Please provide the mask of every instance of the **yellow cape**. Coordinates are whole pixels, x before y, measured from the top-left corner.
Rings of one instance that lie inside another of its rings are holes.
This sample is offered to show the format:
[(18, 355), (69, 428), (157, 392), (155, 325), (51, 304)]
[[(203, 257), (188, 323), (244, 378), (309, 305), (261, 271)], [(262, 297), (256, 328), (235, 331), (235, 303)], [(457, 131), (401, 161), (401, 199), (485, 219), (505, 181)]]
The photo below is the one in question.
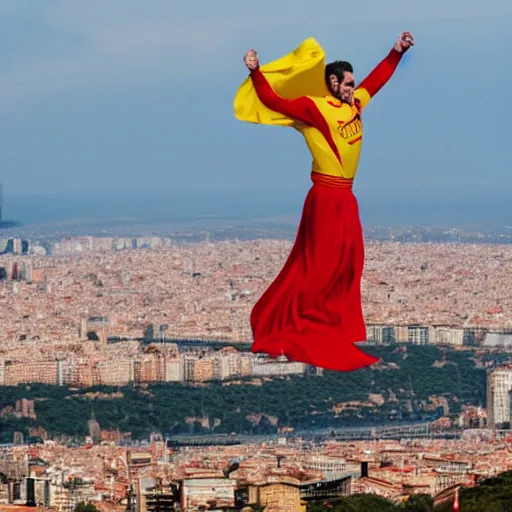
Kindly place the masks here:
[[(261, 66), (260, 69), (278, 95), (287, 99), (292, 99), (302, 96), (310, 96), (323, 97), (329, 94), (325, 82), (325, 52), (314, 38), (309, 38), (301, 43), (294, 51), (270, 63)], [(283, 126), (291, 126), (295, 124), (293, 120), (269, 109), (261, 103), (251, 80), (249, 76), (237, 91), (234, 102), (234, 112), (237, 119), (247, 122), (261, 124)]]

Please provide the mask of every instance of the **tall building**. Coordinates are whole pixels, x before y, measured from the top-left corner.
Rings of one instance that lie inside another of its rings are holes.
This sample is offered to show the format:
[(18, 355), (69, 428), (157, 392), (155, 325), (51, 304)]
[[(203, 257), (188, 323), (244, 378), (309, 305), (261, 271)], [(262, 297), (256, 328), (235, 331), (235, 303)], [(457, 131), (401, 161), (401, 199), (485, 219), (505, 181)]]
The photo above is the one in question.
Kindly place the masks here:
[(92, 417), (87, 423), (89, 434), (89, 435), (95, 444), (99, 443), (101, 440), (101, 430), (100, 426), (98, 422), (94, 417), (94, 414)]
[(489, 372), (487, 378), (487, 396), (486, 405), (489, 428), (510, 428), (511, 418), (512, 376), (512, 366), (493, 369)]

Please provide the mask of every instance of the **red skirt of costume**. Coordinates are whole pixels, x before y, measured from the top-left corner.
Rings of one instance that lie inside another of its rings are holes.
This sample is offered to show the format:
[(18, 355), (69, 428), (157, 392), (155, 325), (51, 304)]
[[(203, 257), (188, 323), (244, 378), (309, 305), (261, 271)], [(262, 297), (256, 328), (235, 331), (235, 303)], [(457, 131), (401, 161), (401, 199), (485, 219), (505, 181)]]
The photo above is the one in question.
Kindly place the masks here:
[(364, 242), (357, 201), (352, 192), (352, 180), (312, 173), (313, 185), (306, 198), (299, 228), (294, 245), (285, 265), (277, 277), (255, 305), (251, 314), (251, 324), (254, 340), (251, 351), (266, 353), (272, 357), (285, 356), (290, 360), (302, 362), (327, 369), (342, 371), (356, 370), (374, 364), (378, 359), (362, 351), (353, 343), (367, 340), (361, 304), (361, 280), (364, 263)]

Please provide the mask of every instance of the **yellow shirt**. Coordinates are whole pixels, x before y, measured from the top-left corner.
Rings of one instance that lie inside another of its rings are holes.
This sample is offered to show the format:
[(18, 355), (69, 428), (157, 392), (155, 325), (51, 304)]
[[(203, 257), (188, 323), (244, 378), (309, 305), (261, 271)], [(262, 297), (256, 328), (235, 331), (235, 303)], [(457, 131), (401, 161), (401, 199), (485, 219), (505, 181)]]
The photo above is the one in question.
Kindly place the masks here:
[[(325, 85), (324, 74), (325, 65), (323, 51), (314, 39), (306, 41), (291, 54), (277, 61), (252, 72), (249, 79), (252, 83), (246, 81), (239, 90), (235, 99), (235, 116), (242, 120), (255, 123), (288, 126), (294, 127), (303, 135), (313, 158), (312, 170), (319, 173), (351, 179), (356, 175), (362, 146), (363, 132), (362, 112), (370, 100), (391, 77), (403, 54), (392, 50), (356, 89), (354, 95), (354, 104), (350, 105), (328, 95)], [(316, 93), (311, 95), (307, 94), (289, 98), (293, 91), (309, 91)], [(277, 89), (289, 97), (278, 94)], [(274, 85), (269, 84), (272, 79)]]

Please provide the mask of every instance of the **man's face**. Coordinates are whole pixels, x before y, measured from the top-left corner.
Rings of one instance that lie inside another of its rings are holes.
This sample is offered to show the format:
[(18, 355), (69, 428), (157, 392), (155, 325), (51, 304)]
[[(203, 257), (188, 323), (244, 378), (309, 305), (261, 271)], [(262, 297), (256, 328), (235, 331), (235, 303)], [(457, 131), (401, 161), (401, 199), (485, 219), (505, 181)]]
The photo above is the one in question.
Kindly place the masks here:
[(340, 82), (339, 78), (335, 74), (330, 75), (330, 83), (332, 91), (335, 97), (336, 97), (342, 101), (351, 105), (353, 104), (353, 96), (355, 88), (355, 79), (353, 73), (346, 71), (344, 73), (343, 80)]

